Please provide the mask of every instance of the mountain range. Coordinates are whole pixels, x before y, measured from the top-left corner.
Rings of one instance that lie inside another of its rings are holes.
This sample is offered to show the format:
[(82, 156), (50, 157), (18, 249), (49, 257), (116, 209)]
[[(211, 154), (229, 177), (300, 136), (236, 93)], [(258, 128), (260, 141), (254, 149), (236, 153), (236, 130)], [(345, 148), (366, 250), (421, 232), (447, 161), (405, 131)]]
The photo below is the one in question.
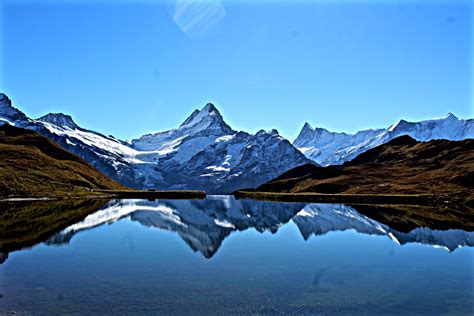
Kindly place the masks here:
[(449, 112), (445, 117), (417, 122), (409, 122), (402, 119), (386, 128), (363, 130), (353, 134), (331, 132), (323, 128), (313, 128), (306, 122), (300, 133), (293, 143), (306, 157), (323, 166), (339, 164), (349, 161), (366, 151), (377, 146), (385, 143), (399, 136), (407, 135), (419, 141), (427, 141), (435, 139), (460, 140), (470, 138), (474, 138), (474, 119), (463, 120), (458, 118)]
[(17, 126), (33, 130), (53, 140), (59, 145), (83, 158), (102, 172), (126, 186), (141, 189), (151, 188), (160, 189), (198, 189), (213, 193), (229, 193), (244, 187), (254, 187), (275, 177), (287, 170), (306, 163), (312, 163), (287, 140), (280, 136), (276, 130), (268, 132), (262, 130), (253, 135), (242, 131), (236, 131), (226, 124), (218, 110), (211, 104), (207, 104), (200, 110), (196, 110), (176, 129), (146, 135), (128, 142), (79, 127), (70, 116), (59, 113), (51, 113), (37, 119), (28, 118), (24, 113), (12, 106), (10, 99), (5, 94), (0, 94), (0, 117), (2, 121)]
[(365, 130), (355, 134), (333, 133), (321, 128), (313, 128), (307, 123), (293, 144), (281, 136), (275, 129), (268, 132), (261, 130), (255, 134), (234, 130), (227, 124), (218, 110), (213, 104), (208, 103), (200, 110), (195, 110), (180, 126), (171, 130), (144, 135), (131, 141), (122, 140), (80, 127), (76, 124), (71, 116), (60, 113), (50, 113), (36, 119), (30, 118), (13, 106), (11, 100), (4, 94), (0, 94), (0, 125), (6, 123), (19, 127), (33, 130), (52, 140), (67, 150), (81, 157), (106, 175), (126, 186), (139, 189), (197, 189), (204, 190), (211, 194), (227, 194), (243, 188), (254, 188), (271, 180), (283, 173), (296, 167), (307, 164), (316, 165), (341, 164), (376, 146), (387, 142), (400, 135), (409, 135), (419, 140), (427, 140), (440, 138), (454, 140), (474, 137), (474, 120), (461, 120), (450, 114), (444, 118), (413, 123), (402, 120), (386, 129)]
[(468, 203), (474, 205), (474, 139), (458, 140), (460, 141), (435, 140), (420, 142), (407, 135), (398, 137), (358, 155), (357, 157), (341, 165), (322, 166), (304, 165), (288, 171), (271, 181), (256, 189), (264, 192), (278, 192), (297, 193), (310, 192), (336, 194), (433, 194), (441, 196), (459, 197)]

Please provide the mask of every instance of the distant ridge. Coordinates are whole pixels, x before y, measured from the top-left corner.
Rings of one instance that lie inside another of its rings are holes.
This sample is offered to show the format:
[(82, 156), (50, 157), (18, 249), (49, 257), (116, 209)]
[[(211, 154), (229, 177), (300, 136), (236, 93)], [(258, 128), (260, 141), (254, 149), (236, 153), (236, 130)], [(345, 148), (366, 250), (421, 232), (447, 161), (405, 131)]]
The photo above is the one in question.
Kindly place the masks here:
[(340, 194), (432, 194), (452, 196), (467, 199), (474, 207), (474, 138), (460, 141), (434, 140), (423, 142), (417, 141), (410, 136), (404, 135), (362, 153), (352, 160), (341, 165), (322, 167), (310, 166), (295, 168), (257, 188), (258, 191), (275, 192), (289, 192), (293, 193), (310, 192)]
[(448, 113), (446, 116), (439, 118), (417, 122), (409, 122), (402, 119), (386, 128), (362, 130), (354, 134), (340, 133), (331, 132), (323, 128), (313, 128), (309, 123), (305, 123), (300, 133), (293, 143), (305, 156), (321, 165), (325, 166), (337, 164), (341, 164), (354, 158), (358, 155), (370, 149), (387, 142), (401, 135), (408, 135), (419, 141), (426, 141), (436, 139), (459, 140), (474, 138), (474, 119), (469, 119), (465, 120), (457, 118), (454, 114)]

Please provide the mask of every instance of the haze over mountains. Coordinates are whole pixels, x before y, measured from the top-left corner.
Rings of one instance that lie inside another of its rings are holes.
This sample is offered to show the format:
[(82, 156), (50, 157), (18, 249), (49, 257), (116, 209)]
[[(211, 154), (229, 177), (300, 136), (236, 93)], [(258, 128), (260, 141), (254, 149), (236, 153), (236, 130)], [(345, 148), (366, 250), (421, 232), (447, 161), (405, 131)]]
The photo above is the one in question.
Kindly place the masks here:
[(333, 133), (321, 128), (313, 128), (306, 124), (293, 144), (279, 135), (276, 129), (268, 132), (262, 130), (255, 134), (233, 130), (225, 121), (215, 106), (207, 103), (201, 110), (196, 110), (176, 129), (144, 135), (130, 142), (82, 128), (75, 123), (72, 117), (61, 113), (51, 113), (37, 119), (32, 119), (13, 106), (9, 98), (4, 94), (0, 94), (0, 125), (6, 123), (36, 131), (51, 139), (64, 148), (78, 155), (102, 172), (126, 186), (142, 189), (150, 188), (163, 189), (201, 189), (211, 193), (229, 193), (239, 189), (256, 187), (278, 176), (288, 170), (306, 164), (319, 164), (323, 165), (340, 164), (375, 146), (385, 143), (398, 136), (406, 134), (418, 140), (425, 140), (441, 138), (455, 140), (474, 137), (474, 120), (461, 120), (451, 114), (444, 118), (414, 123), (410, 123), (402, 120), (388, 128), (362, 131), (353, 135), (342, 133)]

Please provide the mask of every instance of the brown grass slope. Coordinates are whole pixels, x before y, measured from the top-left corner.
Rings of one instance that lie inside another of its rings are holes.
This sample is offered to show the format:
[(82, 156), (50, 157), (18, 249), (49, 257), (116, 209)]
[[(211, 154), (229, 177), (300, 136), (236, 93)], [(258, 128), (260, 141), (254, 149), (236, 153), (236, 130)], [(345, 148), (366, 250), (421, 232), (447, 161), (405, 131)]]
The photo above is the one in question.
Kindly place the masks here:
[(35, 132), (7, 125), (0, 126), (0, 197), (11, 196), (60, 196), (68, 194), (84, 194), (94, 190), (103, 189), (116, 190), (127, 189), (101, 173), (79, 157), (63, 149), (48, 139)]
[(435, 140), (424, 142), (419, 142), (408, 136), (401, 136), (361, 154), (354, 159), (342, 165), (325, 167), (307, 166), (302, 167), (298, 170), (291, 170), (277, 178), (259, 187), (256, 191), (297, 193), (308, 192), (338, 194), (435, 194), (452, 196), (474, 201), (474, 139), (459, 141)]

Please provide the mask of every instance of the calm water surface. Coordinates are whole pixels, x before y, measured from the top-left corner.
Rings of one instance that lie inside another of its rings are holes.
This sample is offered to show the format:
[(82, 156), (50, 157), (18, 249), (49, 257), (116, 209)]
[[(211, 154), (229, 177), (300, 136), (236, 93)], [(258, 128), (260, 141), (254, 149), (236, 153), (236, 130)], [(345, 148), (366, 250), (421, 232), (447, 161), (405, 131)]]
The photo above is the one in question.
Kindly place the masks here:
[(363, 215), (354, 207), (338, 204), (313, 204), (237, 201), (230, 197), (210, 197), (203, 201), (177, 201), (113, 200), (83, 220), (50, 237), (46, 241), (31, 248), (3, 254), (4, 261), (0, 266), (0, 314), (20, 313), (43, 314), (91, 313), (184, 314), (417, 314), (436, 315), (440, 314), (473, 315), (473, 255), (474, 233), (461, 230), (433, 230), (425, 228), (394, 228)]

